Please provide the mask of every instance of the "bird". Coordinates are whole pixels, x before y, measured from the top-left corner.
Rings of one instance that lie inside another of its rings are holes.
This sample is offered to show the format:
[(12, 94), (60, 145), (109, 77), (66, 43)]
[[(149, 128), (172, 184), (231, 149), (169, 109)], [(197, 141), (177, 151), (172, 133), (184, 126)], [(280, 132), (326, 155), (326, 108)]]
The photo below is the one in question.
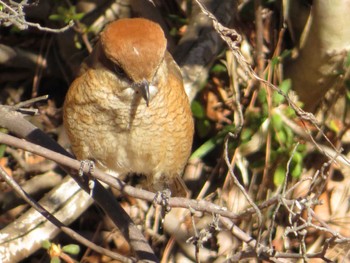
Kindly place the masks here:
[(103, 29), (97, 42), (92, 52), (83, 62), (77, 76), (68, 89), (63, 108), (63, 122), (70, 141), (72, 150), (78, 160), (90, 160), (99, 168), (114, 176), (122, 178), (129, 174), (139, 174), (144, 175), (146, 179), (142, 186), (151, 191), (162, 191), (166, 189), (170, 190), (173, 196), (186, 196), (187, 189), (181, 177), (191, 152), (194, 129), (193, 119), (189, 100), (185, 92), (180, 69), (167, 49), (167, 41), (161, 27), (155, 22), (142, 18), (124, 18), (112, 22)]

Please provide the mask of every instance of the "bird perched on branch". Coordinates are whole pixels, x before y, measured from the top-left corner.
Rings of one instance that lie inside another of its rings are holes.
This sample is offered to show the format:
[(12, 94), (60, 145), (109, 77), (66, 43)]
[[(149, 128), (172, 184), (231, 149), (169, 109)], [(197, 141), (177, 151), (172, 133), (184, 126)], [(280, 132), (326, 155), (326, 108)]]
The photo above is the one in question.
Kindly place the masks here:
[(107, 25), (93, 51), (83, 63), (79, 75), (71, 85), (66, 96), (64, 107), (64, 124), (70, 140), (74, 154), (81, 160), (93, 160), (99, 168), (119, 176), (131, 173), (146, 175), (147, 181), (146, 189), (160, 191), (168, 188), (176, 195), (184, 195), (183, 185), (180, 177), (190, 154), (194, 127), (189, 101), (185, 93), (179, 67), (166, 49), (167, 41), (161, 28), (158, 24), (142, 18), (117, 20)]

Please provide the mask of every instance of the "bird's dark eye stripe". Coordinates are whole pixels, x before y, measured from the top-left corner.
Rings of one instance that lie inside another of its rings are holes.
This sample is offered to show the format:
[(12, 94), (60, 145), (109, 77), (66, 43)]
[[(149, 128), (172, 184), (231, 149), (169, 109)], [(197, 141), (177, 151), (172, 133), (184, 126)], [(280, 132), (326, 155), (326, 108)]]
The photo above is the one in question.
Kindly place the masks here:
[(115, 64), (113, 64), (113, 68), (115, 72), (119, 75), (124, 76), (126, 76), (126, 74), (124, 70), (122, 68)]
[(119, 75), (119, 76), (125, 78), (123, 77), (130, 79), (129, 77), (123, 69), (117, 64), (111, 60), (107, 58), (107, 57), (104, 52), (103, 55), (103, 59), (101, 60), (105, 67), (107, 67), (110, 71), (114, 72)]
[(113, 62), (113, 66), (112, 67), (114, 72), (120, 77), (126, 79), (130, 81), (132, 81), (132, 80), (128, 75), (121, 67), (114, 63)]

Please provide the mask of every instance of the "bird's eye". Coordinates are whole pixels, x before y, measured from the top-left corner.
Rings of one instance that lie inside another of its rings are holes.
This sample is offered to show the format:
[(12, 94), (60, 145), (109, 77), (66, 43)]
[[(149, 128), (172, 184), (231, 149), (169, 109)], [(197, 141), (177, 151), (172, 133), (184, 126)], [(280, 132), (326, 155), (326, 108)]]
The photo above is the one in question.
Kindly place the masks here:
[(125, 71), (119, 66), (115, 64), (114, 65), (114, 71), (120, 76), (125, 77), (126, 75)]

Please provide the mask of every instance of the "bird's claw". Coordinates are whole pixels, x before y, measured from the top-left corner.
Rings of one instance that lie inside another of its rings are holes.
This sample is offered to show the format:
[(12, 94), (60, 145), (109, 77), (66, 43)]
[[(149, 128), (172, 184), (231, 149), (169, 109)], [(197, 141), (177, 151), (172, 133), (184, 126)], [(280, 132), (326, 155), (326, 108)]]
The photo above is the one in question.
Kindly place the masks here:
[[(83, 160), (80, 162), (79, 175), (81, 178), (84, 174), (84, 170), (86, 165), (88, 165), (89, 169), (89, 175), (92, 175), (94, 171), (95, 167), (95, 163), (93, 161), (89, 160)], [(89, 195), (92, 196), (94, 187), (95, 185), (95, 179), (93, 177), (89, 176), (89, 183), (88, 183), (90, 191)]]
[(165, 215), (170, 212), (171, 208), (169, 205), (169, 200), (171, 196), (171, 191), (168, 189), (164, 189), (166, 190), (156, 192), (155, 196), (153, 200), (153, 206), (160, 205), (162, 209), (161, 211), (161, 215), (164, 221), (164, 219)]

